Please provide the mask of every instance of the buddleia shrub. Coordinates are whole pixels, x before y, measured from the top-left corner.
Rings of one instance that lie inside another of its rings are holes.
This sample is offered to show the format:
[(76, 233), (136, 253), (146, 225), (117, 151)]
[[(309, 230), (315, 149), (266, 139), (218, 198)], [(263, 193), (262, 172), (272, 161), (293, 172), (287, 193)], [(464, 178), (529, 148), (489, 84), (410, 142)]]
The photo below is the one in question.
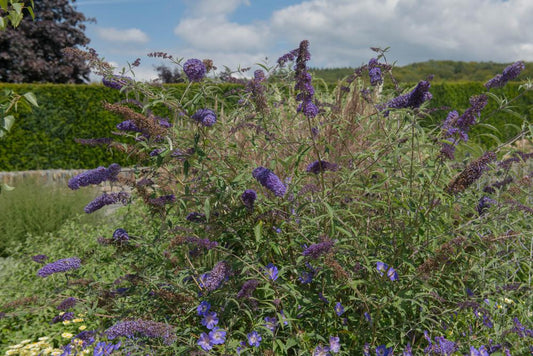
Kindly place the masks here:
[[(94, 236), (103, 248), (115, 251), (111, 259), (95, 253), (66, 276), (96, 273), (95, 266), (116, 266), (122, 271), (111, 284), (103, 282), (77, 290), (85, 298), (82, 306), (103, 317), (95, 332), (100, 340), (124, 342), (117, 353), (170, 355), (181, 354), (259, 354), (264, 355), (337, 354), (392, 355), (428, 354), (433, 355), (527, 353), (531, 339), (531, 200), (531, 128), (524, 123), (519, 133), (509, 142), (485, 149), (470, 140), (471, 128), (484, 123), (487, 104), (493, 99), (492, 82), (470, 99), (468, 109), (449, 112), (440, 125), (429, 130), (420, 123), (432, 117), (428, 106), (433, 98), (430, 77), (405, 90), (394, 79), (392, 66), (386, 62), (383, 51), (376, 48), (376, 56), (330, 92), (308, 73), (309, 43), (303, 40), (297, 48), (282, 56), (274, 66), (255, 71), (238, 95), (240, 106), (230, 111), (214, 80), (204, 76), (214, 69), (210, 61), (176, 59), (164, 53), (151, 54), (171, 60), (189, 77), (186, 92), (196, 86), (199, 90), (192, 100), (114, 73), (91, 53), (83, 54), (100, 70), (107, 84), (136, 98), (133, 105), (109, 102), (103, 107), (122, 117), (126, 143), (116, 147), (138, 161), (132, 177), (117, 176), (115, 166), (97, 168), (73, 179), (68, 186), (79, 187), (90, 181), (116, 180), (125, 190), (96, 198), (84, 208), (88, 214), (108, 204), (130, 205), (133, 212), (106, 236)], [(518, 76), (523, 64), (517, 61), (498, 77), (498, 85)], [(168, 117), (157, 117), (150, 109), (155, 105), (164, 105), (170, 112)], [(531, 86), (524, 86), (524, 95), (530, 95)]]

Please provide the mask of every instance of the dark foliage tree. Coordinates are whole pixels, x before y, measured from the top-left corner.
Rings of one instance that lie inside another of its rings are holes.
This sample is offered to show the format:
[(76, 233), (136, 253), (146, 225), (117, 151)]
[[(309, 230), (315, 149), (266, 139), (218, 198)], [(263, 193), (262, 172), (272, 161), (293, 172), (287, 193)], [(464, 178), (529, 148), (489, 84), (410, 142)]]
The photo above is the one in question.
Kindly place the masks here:
[(82, 13), (77, 11), (69, 0), (34, 0), (35, 21), (29, 15), (24, 17), (17, 29), (9, 28), (0, 32), (0, 82), (10, 82), (14, 83), (29, 82), (80, 83), (87, 81), (90, 71), (83, 59), (66, 58), (62, 50), (68, 47), (85, 46), (91, 41), (84, 34), (85, 27), (84, 22), (89, 21)]
[(161, 82), (166, 84), (171, 83), (180, 83), (185, 82), (185, 77), (182, 72), (178, 68), (174, 68), (174, 70), (164, 65), (160, 65), (155, 68), (158, 74), (159, 79)]

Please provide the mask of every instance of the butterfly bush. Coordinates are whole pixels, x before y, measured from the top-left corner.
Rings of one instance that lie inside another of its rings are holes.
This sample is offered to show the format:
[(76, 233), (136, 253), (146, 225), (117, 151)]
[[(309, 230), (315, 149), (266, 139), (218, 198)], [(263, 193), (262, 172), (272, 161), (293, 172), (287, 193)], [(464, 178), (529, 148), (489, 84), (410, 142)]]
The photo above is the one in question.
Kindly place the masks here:
[[(185, 75), (184, 91), (117, 78), (107, 68), (106, 82), (114, 78), (127, 99), (102, 105), (115, 117), (120, 143), (101, 141), (109, 147), (128, 154), (135, 161), (130, 178), (119, 176), (120, 166), (99, 167), (76, 176), (67, 185), (73, 189), (108, 181), (119, 183), (122, 191), (103, 194), (85, 206), (88, 214), (110, 204), (127, 205), (101, 236), (111, 236), (84, 257), (84, 276), (53, 292), (54, 307), (68, 296), (79, 301), (61, 303), (61, 310), (86, 309), (98, 319), (95, 352), (106, 354), (110, 340), (120, 340), (123, 354), (196, 354), (433, 355), (500, 353), (527, 354), (532, 326), (525, 305), (529, 291), (527, 273), (531, 268), (528, 237), (532, 154), (527, 150), (528, 126), (517, 136), (496, 145), (480, 146), (474, 128), (484, 125), (494, 107), (495, 94), (483, 90), (465, 99), (468, 107), (431, 107), (435, 94), (428, 78), (409, 88), (395, 81), (384, 50), (372, 48), (377, 54), (335, 88), (324, 88), (312, 73), (311, 42), (304, 40), (274, 64), (217, 73), (214, 63), (193, 58), (184, 62), (160, 51), (150, 55), (172, 61)], [(80, 268), (80, 259), (33, 266), (41, 277)], [(486, 84), (487, 91), (518, 78), (525, 64), (518, 61)], [(45, 320), (68, 321), (69, 314), (51, 315)], [(46, 257), (36, 256), (32, 260), (44, 264)], [(520, 149), (510, 144), (525, 139)], [(521, 95), (531, 94), (526, 86)]]

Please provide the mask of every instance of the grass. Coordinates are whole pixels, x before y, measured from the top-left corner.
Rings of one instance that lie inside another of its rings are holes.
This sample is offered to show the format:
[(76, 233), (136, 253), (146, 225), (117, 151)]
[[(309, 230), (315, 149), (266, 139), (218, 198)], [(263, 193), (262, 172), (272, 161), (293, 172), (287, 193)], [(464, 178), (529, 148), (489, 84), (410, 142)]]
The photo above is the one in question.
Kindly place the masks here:
[(83, 207), (98, 194), (98, 189), (92, 189), (72, 191), (67, 188), (66, 184), (46, 183), (36, 178), (27, 178), (16, 181), (12, 184), (16, 189), (9, 191), (3, 190), (0, 196), (0, 257), (8, 257), (17, 246), (23, 243), (28, 235), (38, 235), (56, 232), (67, 221), (79, 215), (83, 216), (80, 222), (97, 225), (102, 218), (102, 214), (90, 215), (83, 215)]

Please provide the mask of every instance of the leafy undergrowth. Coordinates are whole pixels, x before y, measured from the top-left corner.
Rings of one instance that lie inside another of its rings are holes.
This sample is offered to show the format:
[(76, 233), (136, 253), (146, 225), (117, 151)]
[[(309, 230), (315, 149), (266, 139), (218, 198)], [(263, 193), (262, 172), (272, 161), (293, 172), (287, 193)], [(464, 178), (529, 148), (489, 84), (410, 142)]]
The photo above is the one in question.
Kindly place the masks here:
[[(528, 354), (531, 345), (533, 232), (531, 213), (531, 128), (524, 117), (521, 135), (497, 147), (480, 147), (467, 138), (470, 126), (481, 123), (492, 114), (483, 110), (488, 100), (495, 100), (490, 88), (520, 74), (520, 61), (487, 85), (487, 92), (471, 98), (471, 107), (462, 113), (450, 112), (443, 125), (429, 130), (420, 124), (432, 114), (425, 109), (430, 98), (430, 81), (423, 80), (407, 91), (382, 92), (383, 80), (391, 80), (392, 70), (381, 53), (331, 92), (307, 74), (308, 44), (305, 40), (299, 48), (282, 57), (278, 66), (255, 72), (243, 92), (239, 92), (241, 107), (228, 113), (213, 83), (203, 77), (210, 62), (174, 60), (202, 90), (192, 101), (173, 96), (172, 90), (136, 82), (125, 77), (106, 75), (106, 84), (127, 92), (132, 101), (104, 106), (125, 121), (118, 125), (131, 137), (131, 145), (114, 146), (139, 160), (135, 178), (119, 179), (117, 164), (91, 171), (68, 182), (73, 190), (107, 179), (132, 187), (133, 191), (100, 196), (84, 207), (88, 213), (115, 202), (127, 204), (111, 224), (94, 228), (71, 222), (60, 230), (60, 238), (29, 237), (4, 274), (7, 297), (2, 320), (2, 345), (10, 345), (48, 335), (67, 355), (83, 349), (92, 354), (171, 355), (209, 354), (308, 355), (377, 355)], [(151, 114), (151, 107), (165, 104), (173, 114), (164, 120)], [(86, 331), (75, 336), (72, 328), (77, 316)], [(295, 72), (283, 68), (283, 60), (295, 60)], [(215, 107), (205, 108), (204, 97), (217, 98)], [(528, 85), (520, 95), (530, 95)], [(14, 293), (15, 283), (24, 287)]]

